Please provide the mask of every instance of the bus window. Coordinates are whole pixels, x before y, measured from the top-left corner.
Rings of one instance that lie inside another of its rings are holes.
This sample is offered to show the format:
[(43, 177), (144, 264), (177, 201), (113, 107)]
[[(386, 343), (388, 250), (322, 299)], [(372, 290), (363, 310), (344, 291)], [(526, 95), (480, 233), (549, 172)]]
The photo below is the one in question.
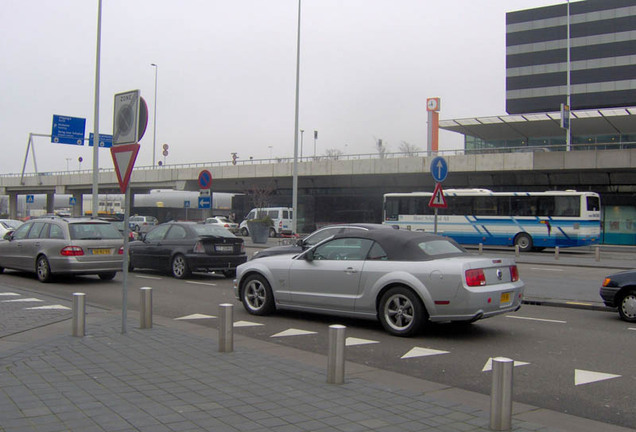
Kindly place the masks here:
[(577, 217), (580, 216), (580, 196), (556, 196), (555, 199), (555, 207), (554, 216), (573, 216)]
[(587, 211), (600, 211), (600, 201), (598, 197), (592, 196), (588, 196), (587, 198), (586, 196)]

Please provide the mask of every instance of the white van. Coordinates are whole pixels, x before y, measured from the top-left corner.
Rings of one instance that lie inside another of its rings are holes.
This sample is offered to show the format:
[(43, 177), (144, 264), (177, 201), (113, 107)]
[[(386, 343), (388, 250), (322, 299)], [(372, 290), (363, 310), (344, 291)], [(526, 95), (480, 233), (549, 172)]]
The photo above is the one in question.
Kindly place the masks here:
[(292, 227), (293, 209), (286, 207), (265, 207), (267, 208), (252, 209), (241, 223), (239, 229), (240, 234), (244, 236), (248, 236), (249, 232), (247, 224), (248, 220), (264, 218), (264, 217), (269, 216), (273, 222), (273, 226), (270, 228), (269, 237), (276, 237), (285, 234), (292, 234)]

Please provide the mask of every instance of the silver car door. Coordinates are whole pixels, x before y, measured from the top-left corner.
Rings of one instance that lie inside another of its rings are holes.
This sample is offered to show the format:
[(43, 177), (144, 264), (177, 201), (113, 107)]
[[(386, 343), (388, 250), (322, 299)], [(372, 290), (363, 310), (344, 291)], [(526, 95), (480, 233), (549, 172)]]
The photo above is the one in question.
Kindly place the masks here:
[(289, 275), (290, 281), (291, 301), (295, 305), (320, 309), (344, 311), (353, 311), (356, 299), (359, 293), (359, 286), (364, 260), (372, 243), (370, 240), (357, 238), (337, 238), (323, 243), (293, 260)]

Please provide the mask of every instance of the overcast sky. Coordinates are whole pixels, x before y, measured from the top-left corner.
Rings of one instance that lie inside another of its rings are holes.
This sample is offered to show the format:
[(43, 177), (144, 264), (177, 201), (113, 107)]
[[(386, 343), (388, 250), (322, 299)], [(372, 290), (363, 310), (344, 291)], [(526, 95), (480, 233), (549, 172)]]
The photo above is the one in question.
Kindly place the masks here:
[[(155, 69), (150, 63), (158, 64), (158, 83), (156, 137), (157, 161), (165, 159), (161, 154), (163, 144), (169, 144), (168, 164), (230, 160), (233, 151), (242, 159), (293, 156), (297, 25), (298, 0), (103, 0), (101, 58), (100, 133), (112, 134), (114, 94), (138, 88), (149, 106), (150, 117), (136, 166), (152, 164)], [(313, 131), (318, 130), (317, 155), (334, 148), (347, 154), (375, 153), (375, 140), (382, 139), (389, 151), (397, 151), (403, 141), (424, 150), (426, 145), (426, 97), (441, 97), (441, 120), (505, 114), (505, 12), (562, 3), (552, 0), (302, 0), (300, 90), (300, 129), (304, 129), (303, 156), (314, 155)], [(29, 133), (51, 134), (53, 114), (86, 118), (86, 135), (93, 131), (98, 0), (0, 0), (0, 173), (20, 173), (24, 162)], [(38, 171), (79, 170), (78, 156), (83, 158), (82, 169), (92, 169), (92, 147), (50, 143), (50, 138), (35, 138), (35, 152)], [(461, 135), (441, 133), (441, 149), (461, 147)], [(113, 168), (109, 150), (99, 151), (100, 167)], [(33, 172), (33, 155), (29, 154), (26, 172)]]

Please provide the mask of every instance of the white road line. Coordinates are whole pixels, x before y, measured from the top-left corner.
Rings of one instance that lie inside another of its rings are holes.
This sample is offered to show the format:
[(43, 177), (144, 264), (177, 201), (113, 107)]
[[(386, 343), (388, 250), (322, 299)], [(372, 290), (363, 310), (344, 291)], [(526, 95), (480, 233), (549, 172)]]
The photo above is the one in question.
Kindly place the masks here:
[(565, 270), (561, 269), (552, 268), (544, 267), (531, 267), (531, 270), (542, 270), (549, 271), (562, 272)]
[(42, 302), (43, 300), (35, 298), (20, 298), (22, 299), (4, 300), (0, 301), (4, 303), (17, 302)]
[(636, 328), (628, 328), (628, 330), (631, 330), (636, 331)]
[(0, 292), (0, 296), (19, 296), (21, 295), (16, 293), (10, 292)]
[(174, 318), (174, 320), (187, 320), (206, 319), (212, 319), (217, 317), (215, 316), (208, 315), (202, 314), (193, 314), (185, 316), (182, 317)]
[(61, 305), (57, 304), (59, 305), (51, 305), (45, 306), (33, 307), (25, 308), (25, 310), (71, 310), (71, 308)]
[(291, 328), (289, 329), (284, 331), (273, 335), (269, 337), (286, 337), (293, 336), (306, 335), (315, 334), (317, 333), (312, 331), (308, 331), (297, 329)]
[(135, 277), (145, 279), (157, 280), (161, 280), (163, 278), (159, 277), (147, 276), (139, 275), (135, 275)]
[(192, 284), (203, 285), (212, 286), (216, 286), (216, 284), (214, 283), (205, 282), (191, 281), (186, 281), (186, 283)]
[(525, 320), (539, 321), (544, 322), (558, 323), (562, 323), (564, 324), (568, 322), (566, 321), (557, 320), (543, 319), (535, 318), (518, 316), (510, 315), (506, 315), (507, 318), (511, 318)]

